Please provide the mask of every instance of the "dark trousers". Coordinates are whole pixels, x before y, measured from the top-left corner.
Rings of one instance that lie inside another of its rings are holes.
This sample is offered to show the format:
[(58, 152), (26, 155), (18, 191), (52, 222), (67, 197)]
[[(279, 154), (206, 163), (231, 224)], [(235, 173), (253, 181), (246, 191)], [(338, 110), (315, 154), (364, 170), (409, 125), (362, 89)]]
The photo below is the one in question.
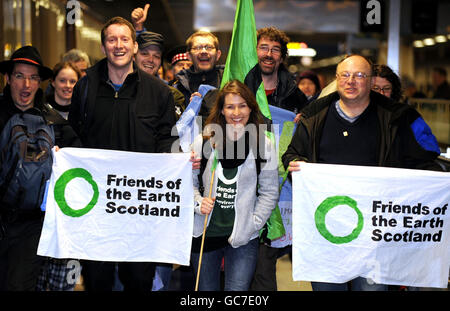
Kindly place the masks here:
[(44, 258), (36, 254), (42, 228), (42, 219), (33, 219), (35, 220), (17, 221), (13, 223), (3, 224), (6, 233), (0, 241), (0, 291), (32, 291), (36, 290), (36, 285), (40, 270)]
[[(118, 273), (120, 281), (123, 285), (124, 291), (133, 291), (138, 292), (151, 291), (155, 269), (155, 264), (147, 262), (118, 262)], [(82, 273), (86, 292), (87, 291), (112, 291), (114, 284), (115, 268), (116, 262), (86, 261), (82, 261)]]
[(268, 246), (265, 244), (260, 244), (255, 274), (252, 282), (250, 290), (255, 291), (277, 291), (276, 266), (278, 258), (290, 252), (291, 252), (291, 246), (287, 246), (283, 248), (275, 248)]

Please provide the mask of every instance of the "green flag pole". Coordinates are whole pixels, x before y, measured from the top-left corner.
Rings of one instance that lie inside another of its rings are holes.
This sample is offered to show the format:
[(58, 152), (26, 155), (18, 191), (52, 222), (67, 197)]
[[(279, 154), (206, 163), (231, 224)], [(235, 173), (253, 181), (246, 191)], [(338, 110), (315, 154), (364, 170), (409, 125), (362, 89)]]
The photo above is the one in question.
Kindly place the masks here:
[[(244, 82), (246, 77), (249, 72), (258, 62), (257, 52), (256, 48), (257, 44), (257, 37), (253, 3), (253, 0), (237, 0), (236, 12), (231, 42), (225, 66), (223, 77), (221, 83), (221, 88), (229, 81), (235, 79)], [(270, 232), (269, 236), (275, 239), (284, 235), (285, 231), (278, 205), (273, 212), (268, 222)], [(262, 114), (271, 121), (272, 119), (263, 82), (261, 82), (255, 95), (259, 107)], [(272, 132), (266, 131), (266, 135), (275, 145), (275, 138)]]

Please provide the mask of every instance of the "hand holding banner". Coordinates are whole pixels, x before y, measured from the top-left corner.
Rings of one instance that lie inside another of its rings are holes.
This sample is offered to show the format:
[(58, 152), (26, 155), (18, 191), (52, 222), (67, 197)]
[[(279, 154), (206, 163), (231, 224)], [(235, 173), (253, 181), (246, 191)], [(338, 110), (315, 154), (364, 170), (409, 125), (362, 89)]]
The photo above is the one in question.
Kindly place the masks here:
[(392, 168), (302, 163), (301, 171), (293, 173), (293, 276), (294, 280), (340, 283), (346, 282), (360, 276), (368, 278), (379, 284), (403, 285), (423, 287), (447, 287), (450, 258), (450, 218), (448, 208), (450, 200), (450, 180), (449, 173)]
[(163, 262), (185, 265), (189, 264), (193, 225), (193, 206), (192, 165), (189, 159), (190, 155), (182, 153), (168, 154), (154, 154), (104, 150), (73, 148), (64, 148), (54, 153), (53, 173), (49, 183), (45, 220), (38, 249), (39, 255), (57, 258), (75, 258), (106, 261)]

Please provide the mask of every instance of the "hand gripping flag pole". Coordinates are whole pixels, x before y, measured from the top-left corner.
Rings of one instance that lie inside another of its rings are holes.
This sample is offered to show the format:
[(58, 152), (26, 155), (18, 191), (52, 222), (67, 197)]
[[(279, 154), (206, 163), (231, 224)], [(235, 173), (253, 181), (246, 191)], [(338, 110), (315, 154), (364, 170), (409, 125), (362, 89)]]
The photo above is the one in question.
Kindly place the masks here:
[[(202, 238), (199, 256), (198, 268), (197, 273), (195, 288), (195, 291), (198, 291), (199, 280), (202, 262), (202, 258), (205, 239), (207, 225), (208, 217), (209, 214), (205, 214), (204, 224)], [(209, 189), (208, 198), (211, 199), (212, 191), (214, 182), (215, 172), (217, 164), (217, 152), (215, 149), (214, 154), (214, 156), (213, 163), (211, 167), (211, 179)], [(200, 178), (202, 178), (201, 175)]]

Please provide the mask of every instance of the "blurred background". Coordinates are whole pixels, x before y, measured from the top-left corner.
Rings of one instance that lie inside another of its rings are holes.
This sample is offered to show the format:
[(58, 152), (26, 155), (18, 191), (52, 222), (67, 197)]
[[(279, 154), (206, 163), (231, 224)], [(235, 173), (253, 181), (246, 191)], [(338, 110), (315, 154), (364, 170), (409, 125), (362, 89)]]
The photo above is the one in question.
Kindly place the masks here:
[[(450, 99), (433, 99), (435, 87), (432, 75), (433, 68), (440, 67), (450, 73), (450, 0), (444, 0), (333, 0), (254, 0), (256, 27), (275, 26), (285, 31), (290, 38), (289, 55), (285, 64), (294, 75), (305, 70), (313, 70), (320, 76), (322, 85), (326, 85), (334, 79), (336, 64), (345, 54), (358, 53), (369, 57), (376, 63), (387, 64), (401, 77), (404, 89), (412, 85), (426, 97), (418, 99), (411, 95), (408, 103), (416, 107), (431, 127), (440, 144), (444, 157), (450, 144)], [(121, 16), (130, 20), (131, 11), (137, 7), (143, 7), (147, 2), (151, 5), (145, 25), (146, 29), (163, 34), (165, 41), (166, 50), (184, 43), (188, 36), (198, 29), (209, 30), (218, 36), (222, 52), (221, 63), (225, 62), (230, 42), (237, 0), (85, 0), (81, 1), (47, 0), (0, 0), (0, 60), (7, 59), (19, 47), (30, 44), (38, 48), (46, 65), (51, 67), (59, 61), (64, 53), (73, 48), (81, 49), (89, 55), (92, 64), (104, 57), (100, 48), (100, 33), (103, 23), (113, 16)], [(5, 81), (0, 81), (2, 89)]]

